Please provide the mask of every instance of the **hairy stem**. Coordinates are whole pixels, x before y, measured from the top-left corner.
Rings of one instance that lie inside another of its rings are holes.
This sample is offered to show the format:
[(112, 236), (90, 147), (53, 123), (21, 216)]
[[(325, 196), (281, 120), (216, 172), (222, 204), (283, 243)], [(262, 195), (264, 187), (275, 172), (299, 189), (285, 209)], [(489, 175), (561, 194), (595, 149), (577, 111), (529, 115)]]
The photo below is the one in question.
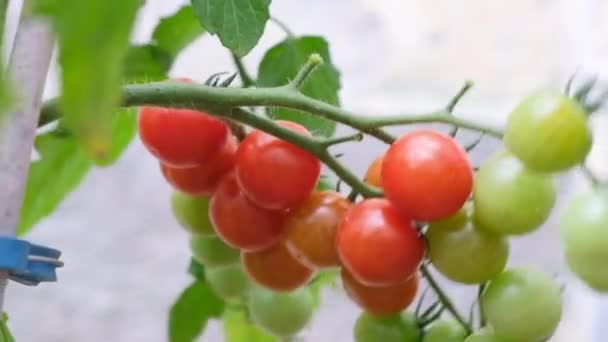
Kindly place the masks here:
[(431, 287), (437, 295), (443, 306), (462, 326), (467, 332), (468, 335), (472, 332), (472, 328), (466, 321), (458, 312), (449, 297), (443, 291), (430, 272), (424, 263), (420, 268), (422, 275), (427, 281)]

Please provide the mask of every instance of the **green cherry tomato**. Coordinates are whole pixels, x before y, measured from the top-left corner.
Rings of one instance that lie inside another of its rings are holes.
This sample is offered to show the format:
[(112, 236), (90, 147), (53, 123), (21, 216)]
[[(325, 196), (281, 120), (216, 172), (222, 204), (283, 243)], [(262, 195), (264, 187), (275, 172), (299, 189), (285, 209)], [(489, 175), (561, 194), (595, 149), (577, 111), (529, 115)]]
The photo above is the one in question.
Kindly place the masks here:
[(491, 328), (486, 327), (473, 334), (466, 338), (464, 342), (507, 342), (507, 341), (499, 337), (495, 334)]
[(303, 287), (291, 292), (275, 292), (256, 286), (250, 294), (248, 305), (249, 311), (253, 320), (259, 327), (276, 336), (281, 337), (289, 337), (294, 335), (304, 328), (308, 323), (312, 317), (313, 305), (313, 298), (308, 288)]
[(463, 342), (467, 336), (465, 329), (457, 322), (453, 320), (442, 320), (436, 322), (432, 324), (426, 332), (421, 342)]
[(374, 342), (378, 341), (387, 342), (416, 342), (420, 341), (421, 333), (413, 314), (406, 312), (399, 314), (384, 316), (378, 316), (363, 312), (356, 321), (354, 328), (354, 336), (356, 342)]
[(564, 171), (582, 162), (590, 150), (592, 139), (590, 130), (587, 126), (587, 119), (585, 111), (575, 100), (557, 92), (542, 91), (532, 94), (519, 103), (508, 118), (504, 139), (506, 145), (510, 151), (526, 164), (530, 168), (538, 171), (549, 172)]
[(206, 269), (206, 278), (211, 287), (218, 296), (226, 300), (243, 299), (246, 297), (251, 286), (251, 282), (244, 272), (241, 265), (239, 263), (225, 266), (209, 268)]
[(481, 297), (481, 305), (489, 325), (493, 328), (496, 335), (508, 341), (527, 342), (535, 342), (543, 340), (551, 336), (557, 327), (561, 316), (561, 296), (560, 289), (548, 275), (533, 268), (515, 268), (506, 271), (492, 279)]
[(195, 197), (187, 195), (177, 191), (174, 191), (171, 197), (171, 205), (174, 217), (183, 228), (192, 233), (204, 235), (215, 235), (215, 234), (208, 215), (209, 201), (209, 197)]
[(556, 196), (552, 176), (535, 172), (528, 169), (514, 156), (504, 151), (500, 151), (491, 157), (482, 165), (475, 178), (473, 197), (475, 218), (482, 228), (498, 234), (513, 235), (525, 234), (538, 228), (548, 217), (555, 203)]
[(608, 292), (608, 272), (607, 261), (605, 257), (599, 257), (591, 255), (577, 254), (566, 252), (565, 259), (570, 270), (581, 280), (588, 286), (596, 291), (605, 293)]
[(560, 229), (562, 241), (566, 250), (570, 253), (592, 255), (598, 258), (603, 258), (608, 261), (608, 187), (599, 187), (578, 196), (566, 206), (561, 216), (560, 223)]
[(210, 268), (213, 267), (223, 266), (239, 262), (240, 255), (239, 251), (227, 245), (220, 239), (216, 237), (195, 234), (190, 237), (190, 248), (194, 259), (205, 266)]
[(458, 282), (468, 284), (476, 284), (485, 282), (503, 270), (506, 265), (509, 252), (509, 246), (506, 238), (477, 228), (472, 218), (472, 209), (467, 205), (449, 218), (430, 223), (426, 235), (429, 258), (436, 269), (449, 279)]

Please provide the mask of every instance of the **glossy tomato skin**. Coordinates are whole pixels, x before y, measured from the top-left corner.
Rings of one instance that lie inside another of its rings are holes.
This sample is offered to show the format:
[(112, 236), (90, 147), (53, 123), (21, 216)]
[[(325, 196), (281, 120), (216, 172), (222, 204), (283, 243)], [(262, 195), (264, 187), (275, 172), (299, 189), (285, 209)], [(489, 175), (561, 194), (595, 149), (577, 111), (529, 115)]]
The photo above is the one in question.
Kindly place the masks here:
[(487, 327), (481, 329), (477, 332), (467, 337), (464, 342), (509, 342), (499, 337), (495, 334), (491, 328)]
[(463, 327), (457, 322), (454, 320), (441, 320), (435, 322), (430, 326), (422, 340), (422, 342), (463, 342), (467, 336), (467, 334)]
[(484, 229), (497, 234), (510, 235), (520, 235), (528, 233), (540, 227), (550, 215), (556, 200), (556, 193), (551, 175), (536, 172), (529, 169), (511, 154), (506, 151), (499, 151), (487, 160), (480, 168), (476, 175), (473, 198), (475, 219), (479, 222)]
[[(321, 165), (319, 160), (307, 151), (262, 131), (256, 130), (249, 134), (240, 144), (237, 154), (236, 169), (238, 182), (245, 193), (254, 203), (261, 207), (274, 210), (283, 210), (295, 207), (309, 196), (315, 187), (320, 174)], [(309, 132), (302, 126), (293, 122), (276, 121), (281, 125), (303, 135), (310, 136)]]
[(261, 208), (250, 202), (238, 185), (234, 173), (230, 173), (223, 178), (211, 200), (209, 212), (210, 219), (216, 233), (228, 246), (246, 251), (253, 251), (265, 249), (279, 241), (283, 229), (284, 213)]
[(384, 199), (366, 199), (354, 205), (344, 216), (336, 234), (336, 243), (338, 254), (343, 265), (358, 281), (368, 286), (387, 286), (403, 282), (412, 276), (417, 270), (423, 258), (425, 249), (424, 242), (420, 237), (413, 220), (401, 214), (391, 203)]
[(241, 261), (246, 272), (252, 280), (259, 285), (271, 290), (278, 292), (285, 292), (292, 291), (306, 284), (311, 278), (314, 272), (313, 270), (305, 266), (290, 253), (284, 243), (280, 242), (264, 250), (253, 252), (243, 252), (241, 255)]
[(291, 292), (273, 292), (260, 287), (254, 287), (250, 295), (248, 302), (248, 308), (253, 322), (269, 333), (276, 336), (283, 337), (289, 337), (295, 335), (306, 326), (311, 319), (313, 314), (313, 298), (308, 288), (301, 288)]
[(509, 150), (531, 169), (543, 172), (556, 172), (566, 170), (582, 162), (590, 150), (592, 141), (591, 132), (587, 125), (587, 118), (584, 110), (577, 101), (561, 93), (548, 91), (543, 91), (534, 93), (523, 99), (509, 115), (505, 132), (504, 141)]
[(579, 195), (567, 205), (561, 216), (560, 223), (561, 238), (566, 254), (566, 260), (570, 269), (574, 273), (590, 287), (597, 291), (608, 292), (608, 242), (608, 186), (604, 185)]
[(207, 236), (194, 234), (190, 237), (190, 247), (193, 258), (198, 262), (207, 267), (214, 267), (225, 266), (231, 264), (238, 263), (240, 254), (239, 251), (225, 244), (222, 240), (215, 236)]
[(381, 178), (386, 197), (403, 213), (418, 221), (431, 221), (444, 218), (454, 213), (461, 208), (471, 193), (473, 182), (473, 172), (466, 153), (453, 138), (443, 134), (429, 130), (417, 130), (406, 134), (393, 143), (385, 155), (382, 165)]
[(182, 227), (189, 232), (197, 235), (214, 236), (215, 234), (208, 215), (209, 203), (209, 197), (203, 196), (199, 196), (195, 197), (184, 194), (177, 191), (174, 191), (171, 197), (171, 204), (172, 212), (175, 218)]
[(421, 337), (421, 332), (415, 317), (412, 313), (406, 312), (385, 316), (378, 316), (363, 312), (358, 318), (355, 324), (354, 331), (355, 342), (419, 342)]
[(377, 187), (382, 188), (382, 180), (381, 176), (382, 164), (384, 160), (384, 155), (380, 155), (371, 163), (366, 172), (364, 177), (364, 181), (369, 184)]
[(236, 263), (237, 264), (224, 265), (226, 266), (213, 267), (206, 269), (206, 280), (217, 295), (226, 300), (245, 299), (252, 285), (250, 281), (244, 272), (240, 264)]
[(149, 106), (143, 106), (139, 108), (137, 120), (139, 136), (145, 147), (164, 164), (173, 167), (192, 167), (206, 163), (211, 160), (224, 144), (228, 136), (229, 131), (225, 123), (218, 119), (204, 113), (188, 109), (180, 109)]
[(177, 168), (169, 166), (165, 164), (160, 163), (161, 172), (168, 183), (174, 188), (184, 193), (195, 196), (207, 195), (211, 195), (224, 175), (228, 173), (234, 166), (238, 144), (237, 139), (231, 134), (217, 154), (207, 162), (198, 166), (183, 168), (184, 167)]
[(507, 263), (509, 248), (508, 242), (505, 237), (491, 233), (479, 228), (479, 224), (473, 221), (472, 206), (467, 204), (455, 214), (443, 220), (431, 222), (425, 234), (428, 246), (428, 257), (435, 268), (450, 280), (466, 284), (477, 284), (484, 283), (504, 270)]
[(311, 268), (322, 268), (340, 266), (340, 261), (336, 250), (335, 239), (336, 230), (342, 218), (353, 204), (337, 192), (331, 191), (314, 192), (303, 202), (297, 207), (290, 211), (286, 218), (285, 225), (285, 243), (292, 255), (305, 265)]
[(405, 281), (394, 285), (386, 286), (367, 286), (361, 283), (351, 274), (346, 269), (342, 268), (341, 273), (341, 277), (344, 288), (349, 298), (365, 311), (377, 315), (390, 315), (401, 311), (407, 308), (413, 301), (416, 295), (419, 284), (419, 276), (415, 274)]
[(480, 302), (487, 321), (494, 331), (496, 335), (508, 341), (541, 341), (551, 336), (557, 327), (561, 317), (561, 293), (560, 289), (550, 276), (534, 268), (514, 268), (506, 271), (492, 279), (480, 298)]

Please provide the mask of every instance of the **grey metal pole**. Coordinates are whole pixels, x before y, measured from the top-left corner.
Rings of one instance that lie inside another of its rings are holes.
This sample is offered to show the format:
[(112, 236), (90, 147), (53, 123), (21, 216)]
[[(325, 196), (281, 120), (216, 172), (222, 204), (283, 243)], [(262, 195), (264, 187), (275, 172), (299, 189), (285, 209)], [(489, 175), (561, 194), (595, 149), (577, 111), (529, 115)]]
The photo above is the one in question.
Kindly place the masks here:
[[(0, 125), (0, 235), (14, 236), (21, 208), (26, 180), (39, 114), (44, 86), (48, 71), (53, 48), (53, 39), (49, 24), (42, 18), (34, 17), (30, 11), (30, 0), (24, 0), (22, 12), (9, 62), (9, 73), (17, 99), (13, 110), (4, 117), (4, 123)], [(4, 271), (0, 276), (0, 313), (2, 310), (5, 289), (7, 282), (7, 275)]]

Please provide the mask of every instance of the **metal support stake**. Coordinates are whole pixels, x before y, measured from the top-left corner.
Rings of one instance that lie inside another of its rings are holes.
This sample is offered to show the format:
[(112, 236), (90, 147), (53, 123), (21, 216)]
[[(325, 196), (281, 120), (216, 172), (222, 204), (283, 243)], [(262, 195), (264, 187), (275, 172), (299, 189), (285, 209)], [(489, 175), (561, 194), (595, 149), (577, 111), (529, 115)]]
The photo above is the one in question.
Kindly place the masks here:
[[(14, 91), (17, 96), (17, 101), (12, 112), (6, 114), (0, 126), (0, 235), (14, 236), (21, 208), (32, 148), (38, 121), (42, 95), (49, 67), (53, 46), (53, 39), (50, 26), (45, 19), (33, 16), (30, 10), (31, 0), (24, 0), (22, 13), (9, 62), (9, 73)], [(6, 271), (0, 274), (0, 313), (1, 313), (7, 279)]]

